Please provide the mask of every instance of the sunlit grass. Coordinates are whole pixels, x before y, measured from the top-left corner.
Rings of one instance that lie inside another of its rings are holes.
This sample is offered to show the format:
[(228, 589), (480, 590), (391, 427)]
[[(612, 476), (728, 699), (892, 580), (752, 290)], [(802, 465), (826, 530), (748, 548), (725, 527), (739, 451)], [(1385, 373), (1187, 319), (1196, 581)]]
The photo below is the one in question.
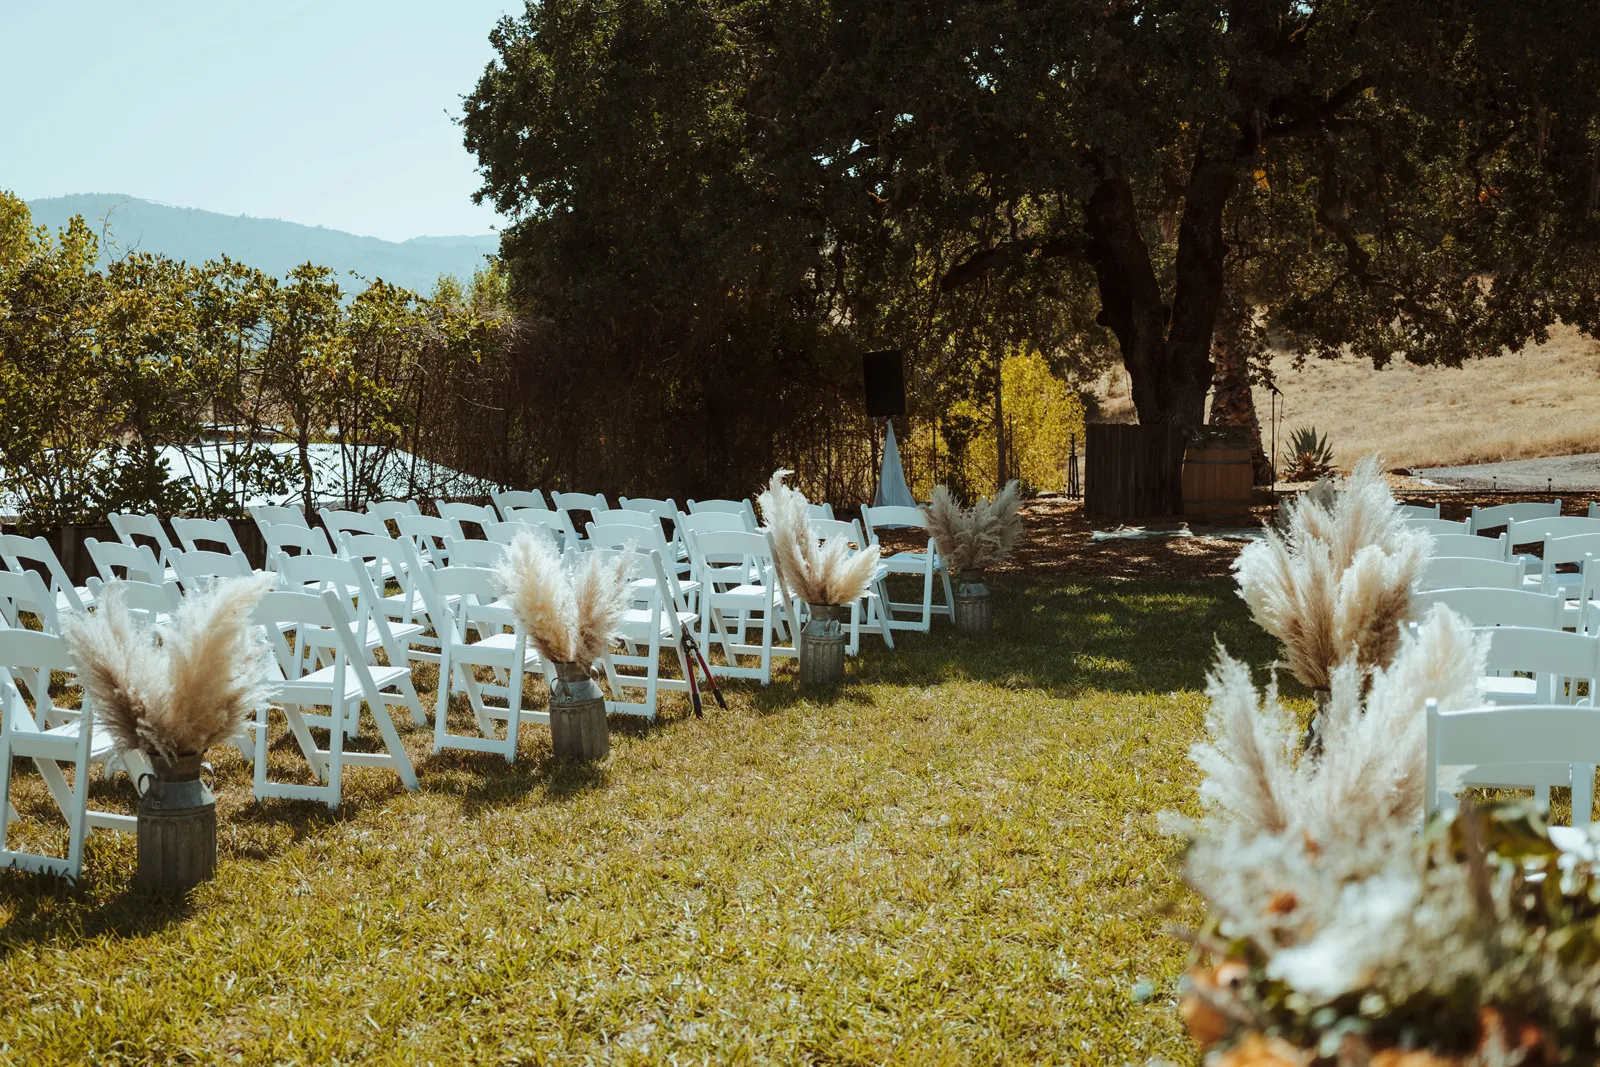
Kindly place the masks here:
[[(132, 836), (96, 834), (80, 887), (8, 872), (0, 880), (0, 1063), (286, 1062), (501, 1063), (538, 1061), (919, 1063), (1004, 1062), (1141, 1063), (1152, 1054), (1193, 1059), (1171, 1005), (1185, 950), (1162, 933), (1168, 923), (1195, 920), (1195, 902), (1178, 884), (1179, 845), (1157, 831), (1155, 812), (1193, 805), (1194, 777), (1185, 755), (1202, 722), (1201, 680), (1216, 637), (1259, 664), (1272, 652), (1225, 583), (1025, 582), (1014, 576), (997, 581), (997, 633), (982, 639), (903, 634), (890, 654), (872, 637), (837, 694), (801, 694), (789, 665), (771, 687), (730, 687), (730, 709), (696, 721), (678, 699), (654, 726), (613, 719), (613, 758), (593, 770), (551, 764), (546, 731), (529, 727), (515, 767), (494, 756), (428, 753), (432, 733), (403, 725), (423, 786), (410, 795), (386, 772), (347, 770), (345, 807), (337, 816), (314, 804), (249, 801), (249, 768), (231, 750), (218, 753), (220, 876), (181, 905), (132, 895)], [(14, 790), (25, 815), (48, 810), (38, 778), (28, 770)], [(130, 805), (128, 785), (101, 786), (100, 803)], [(274, 765), (292, 767), (293, 747), (276, 746)]]

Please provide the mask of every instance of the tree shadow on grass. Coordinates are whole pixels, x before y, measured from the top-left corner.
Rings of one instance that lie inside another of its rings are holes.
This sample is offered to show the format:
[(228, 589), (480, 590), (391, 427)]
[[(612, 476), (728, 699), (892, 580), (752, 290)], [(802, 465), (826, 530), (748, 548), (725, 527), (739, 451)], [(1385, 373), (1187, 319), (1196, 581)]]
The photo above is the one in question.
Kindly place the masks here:
[[(1230, 580), (1150, 581), (1083, 579), (1004, 574), (991, 579), (995, 629), (984, 635), (957, 634), (947, 617), (935, 617), (931, 633), (895, 630), (895, 649), (887, 649), (878, 635), (863, 633), (861, 654), (848, 661), (846, 683), (832, 692), (799, 689), (791, 674), (758, 695), (756, 705), (766, 713), (809, 701), (870, 700), (874, 685), (924, 686), (967, 679), (1013, 689), (1038, 689), (1055, 698), (1074, 698), (1090, 692), (1152, 693), (1202, 689), (1220, 643), (1233, 655), (1259, 667), (1271, 663), (1278, 653), (1275, 642), (1252, 621)], [(1299, 684), (1284, 676), (1284, 696), (1305, 696)]]
[(515, 763), (509, 763), (499, 754), (447, 749), (418, 762), (417, 769), (423, 792), (460, 798), (463, 815), (469, 816), (535, 796), (559, 804), (586, 793), (606, 788), (610, 781), (609, 763), (579, 763), (555, 758), (544, 738), (540, 738), (531, 753), (521, 749)]
[[(11, 914), (0, 930), (0, 963), (16, 952), (57, 940), (67, 933), (80, 942), (109, 934), (123, 939), (153, 935), (193, 916), (195, 907), (189, 895), (164, 896), (127, 888), (101, 901), (104, 888), (88, 865), (79, 881), (12, 870), (0, 870), (0, 898), (4, 898)], [(116, 875), (119, 882), (125, 877), (119, 869)]]

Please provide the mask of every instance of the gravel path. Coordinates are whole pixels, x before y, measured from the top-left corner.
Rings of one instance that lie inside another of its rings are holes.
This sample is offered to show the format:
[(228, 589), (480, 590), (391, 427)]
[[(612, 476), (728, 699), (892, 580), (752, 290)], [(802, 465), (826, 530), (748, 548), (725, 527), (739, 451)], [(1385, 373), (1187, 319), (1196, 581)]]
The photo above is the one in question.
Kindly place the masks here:
[(1600, 489), (1600, 452), (1565, 456), (1451, 467), (1416, 469), (1415, 475), (1443, 485), (1479, 489), (1497, 488), (1501, 490), (1544, 490), (1549, 486), (1555, 490), (1572, 489)]

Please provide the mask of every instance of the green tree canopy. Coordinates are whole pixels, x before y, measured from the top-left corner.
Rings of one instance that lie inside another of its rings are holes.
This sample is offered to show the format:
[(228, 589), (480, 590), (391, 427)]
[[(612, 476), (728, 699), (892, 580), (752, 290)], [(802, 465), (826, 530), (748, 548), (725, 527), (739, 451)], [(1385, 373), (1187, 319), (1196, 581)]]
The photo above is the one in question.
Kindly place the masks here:
[(521, 299), (557, 324), (625, 331), (650, 318), (660, 334), (712, 348), (741, 322), (740, 359), (760, 361), (755, 349), (892, 342), (942, 349), (981, 332), (991, 346), (1027, 342), (1065, 363), (1109, 332), (1129, 372), (1142, 422), (1200, 423), (1218, 320), (1239, 316), (1306, 353), (1453, 363), (1536, 340), (1559, 317), (1594, 331), (1600, 198), (1600, 8), (1591, 0), (1439, 2), (995, 0), (538, 0), (492, 35), (499, 55), (468, 99), (464, 131), (485, 172), (484, 196), (518, 218), (505, 247)]

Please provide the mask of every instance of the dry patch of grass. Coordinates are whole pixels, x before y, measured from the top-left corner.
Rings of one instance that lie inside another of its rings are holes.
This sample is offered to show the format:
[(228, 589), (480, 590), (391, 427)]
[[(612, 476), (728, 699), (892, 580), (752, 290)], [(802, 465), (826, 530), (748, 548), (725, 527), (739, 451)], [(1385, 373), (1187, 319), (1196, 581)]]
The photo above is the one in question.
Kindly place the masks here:
[[(1564, 326), (1554, 329), (1549, 343), (1454, 369), (1396, 363), (1381, 371), (1357, 360), (1308, 361), (1301, 371), (1290, 368), (1288, 356), (1279, 356), (1274, 365), (1281, 391), (1279, 449), (1289, 431), (1308, 424), (1327, 434), (1340, 466), (1347, 468), (1372, 451), (1382, 451), (1391, 466), (1444, 466), (1600, 451), (1600, 343)], [(1135, 421), (1125, 373), (1118, 369), (1097, 383), (1101, 414), (1109, 421)], [(1269, 435), (1269, 392), (1259, 387), (1254, 395), (1265, 435)]]
[[(871, 641), (835, 695), (801, 694), (789, 666), (771, 687), (734, 687), (729, 710), (693, 720), (679, 701), (654, 726), (615, 720), (613, 758), (592, 770), (553, 765), (545, 731), (529, 727), (518, 763), (470, 754), (430, 755), (428, 733), (403, 726), (423, 784), (413, 795), (378, 770), (347, 771), (347, 806), (336, 816), (317, 805), (250, 801), (248, 767), (227, 752), (217, 763), (222, 824), (219, 878), (183, 904), (158, 904), (130, 893), (135, 848), (130, 835), (96, 834), (81, 886), (0, 872), (0, 1061), (24, 1063), (325, 1063), (690, 1062), (769, 1063), (1142, 1062), (1153, 1054), (1193, 1058), (1172, 1004), (1185, 950), (1162, 933), (1169, 921), (1196, 921), (1195, 903), (1178, 882), (1179, 844), (1157, 831), (1155, 812), (1193, 807), (1195, 780), (1185, 752), (1202, 728), (1202, 677), (1216, 637), (1258, 664), (1273, 652), (1225, 581), (1133, 582), (998, 575), (997, 633), (983, 640), (905, 634), (892, 654)], [(18, 807), (40, 810), (42, 788), (31, 771), (19, 775)], [(101, 786), (102, 802), (132, 804), (125, 782)], [(287, 768), (295, 754), (280, 743), (272, 759)]]

